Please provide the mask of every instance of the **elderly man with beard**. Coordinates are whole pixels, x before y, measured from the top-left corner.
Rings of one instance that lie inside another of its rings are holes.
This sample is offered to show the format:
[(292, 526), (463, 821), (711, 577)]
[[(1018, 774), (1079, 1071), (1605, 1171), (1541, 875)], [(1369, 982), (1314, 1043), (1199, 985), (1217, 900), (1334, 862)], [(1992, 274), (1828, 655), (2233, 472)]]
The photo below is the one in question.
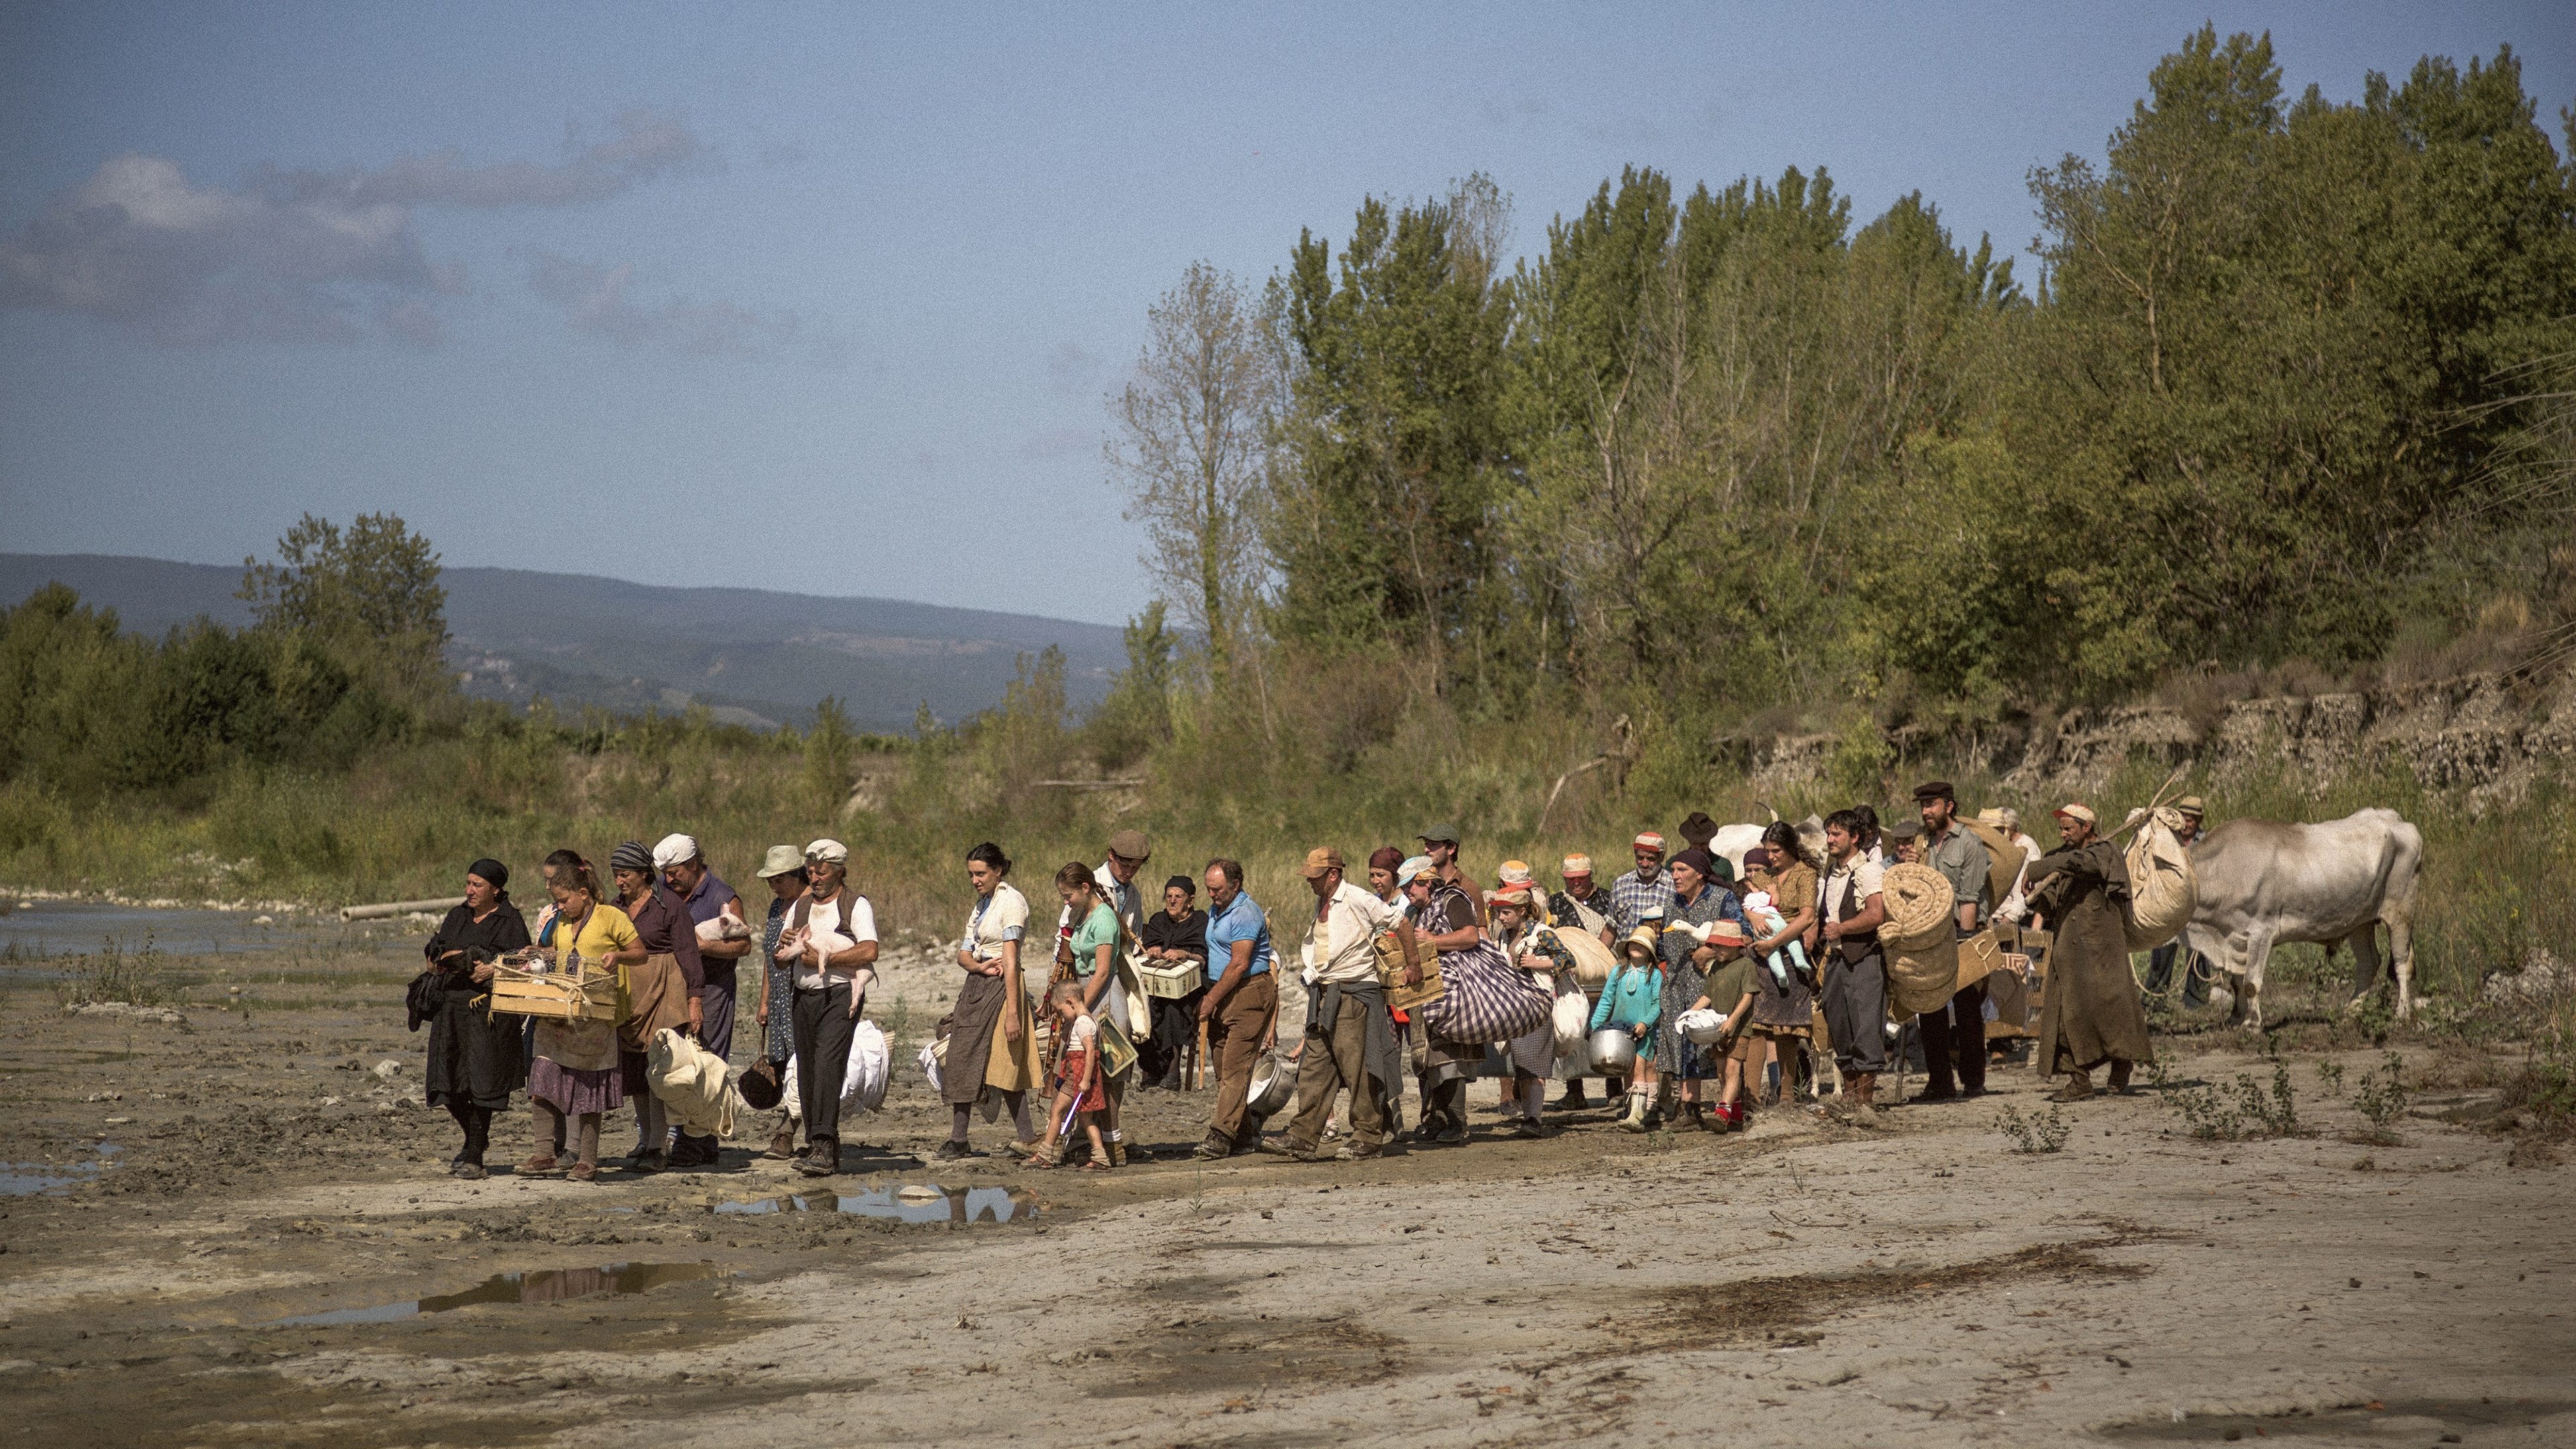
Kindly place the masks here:
[(1675, 902), (1674, 885), (1664, 862), (1666, 842), (1662, 834), (1649, 830), (1640, 833), (1631, 841), (1635, 870), (1620, 875), (1610, 886), (1613, 938), (1625, 939), (1646, 919), (1662, 920), (1670, 918)]

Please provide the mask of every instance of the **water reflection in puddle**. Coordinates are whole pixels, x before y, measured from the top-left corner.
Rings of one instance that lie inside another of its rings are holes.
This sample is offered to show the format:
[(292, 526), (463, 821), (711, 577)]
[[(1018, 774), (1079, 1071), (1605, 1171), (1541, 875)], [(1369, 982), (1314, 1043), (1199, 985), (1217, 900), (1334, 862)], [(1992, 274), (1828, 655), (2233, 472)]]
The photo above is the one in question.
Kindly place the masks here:
[(923, 1224), (946, 1222), (954, 1224), (1005, 1223), (1037, 1217), (1042, 1207), (1027, 1190), (998, 1187), (983, 1187), (951, 1190), (935, 1186), (907, 1185), (893, 1188), (872, 1188), (852, 1193), (819, 1192), (715, 1205), (711, 1211), (720, 1214), (766, 1214), (786, 1212), (834, 1212)]
[(718, 1276), (719, 1270), (710, 1263), (630, 1263), (597, 1267), (498, 1274), (463, 1292), (272, 1320), (264, 1326), (305, 1326), (385, 1322), (483, 1304), (541, 1305), (605, 1294), (638, 1294), (671, 1284)]
[(111, 1142), (98, 1145), (99, 1160), (58, 1163), (0, 1162), (0, 1197), (25, 1196), (60, 1191), (93, 1180), (104, 1170), (114, 1165), (111, 1160), (121, 1149)]

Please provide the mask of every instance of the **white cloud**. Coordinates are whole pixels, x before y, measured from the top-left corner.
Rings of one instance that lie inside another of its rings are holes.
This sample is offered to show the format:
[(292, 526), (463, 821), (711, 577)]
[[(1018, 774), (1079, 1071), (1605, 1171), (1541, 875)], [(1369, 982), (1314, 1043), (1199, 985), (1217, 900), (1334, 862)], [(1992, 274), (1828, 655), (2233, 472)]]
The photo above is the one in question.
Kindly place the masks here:
[(430, 262), (413, 227), (414, 207), (566, 206), (595, 202), (682, 168), (714, 164), (704, 145), (677, 119), (639, 110), (616, 118), (612, 138), (586, 145), (572, 132), (562, 163), (472, 166), (454, 151), (402, 157), (382, 168), (325, 173), (261, 168), (239, 189), (193, 183), (173, 160), (134, 152), (110, 159), (82, 184), (50, 201), (16, 238), (0, 242), (0, 304), (85, 315), (134, 329), (168, 345), (210, 344), (244, 339), (349, 342), (379, 335), (431, 346), (443, 335), (436, 301), (466, 290), (462, 270)]
[(592, 264), (548, 253), (538, 253), (530, 268), (529, 284), (539, 296), (564, 308), (573, 329), (626, 349), (660, 351), (696, 356), (808, 361), (823, 366), (838, 366), (845, 351), (838, 339), (812, 332), (793, 311), (760, 312), (726, 299), (704, 302), (676, 299), (644, 304), (629, 297), (636, 273), (632, 263)]

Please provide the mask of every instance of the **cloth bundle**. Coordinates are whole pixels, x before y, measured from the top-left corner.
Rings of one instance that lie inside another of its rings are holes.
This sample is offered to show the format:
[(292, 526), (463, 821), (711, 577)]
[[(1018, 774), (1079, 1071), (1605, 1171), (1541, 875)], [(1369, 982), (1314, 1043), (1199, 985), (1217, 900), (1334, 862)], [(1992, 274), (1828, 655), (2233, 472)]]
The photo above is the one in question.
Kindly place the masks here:
[(1469, 950), (1446, 954), (1440, 959), (1446, 987), (1443, 997), (1420, 1007), (1420, 1015), (1430, 1036), (1453, 1042), (1499, 1042), (1521, 1036), (1552, 1020), (1555, 997), (1551, 990), (1511, 964), (1498, 946), (1488, 940)]
[(2150, 950), (2172, 941), (2190, 921), (2197, 904), (2196, 874), (2178, 833), (2185, 823), (2178, 811), (2166, 805), (2149, 812), (2133, 812), (2131, 819), (2147, 814), (2126, 854), (2129, 891), (2123, 927), (2130, 951)]
[(726, 1061), (674, 1028), (665, 1028), (655, 1033), (647, 1049), (647, 1081), (655, 1097), (666, 1105), (674, 1125), (685, 1135), (733, 1138), (741, 1099), (730, 1081)]
[(1703, 1046), (1716, 1044), (1723, 1037), (1725, 1017), (1713, 1009), (1697, 1008), (1682, 1013), (1676, 1020), (1676, 1026), (1687, 1040)]
[[(891, 1072), (890, 1044), (875, 1022), (863, 1019), (855, 1025), (843, 1079), (840, 1105), (844, 1114), (880, 1111)], [(782, 1093), (791, 1118), (802, 1120), (796, 1061), (789, 1059)], [(935, 1073), (932, 1082), (934, 1092), (939, 1089)]]

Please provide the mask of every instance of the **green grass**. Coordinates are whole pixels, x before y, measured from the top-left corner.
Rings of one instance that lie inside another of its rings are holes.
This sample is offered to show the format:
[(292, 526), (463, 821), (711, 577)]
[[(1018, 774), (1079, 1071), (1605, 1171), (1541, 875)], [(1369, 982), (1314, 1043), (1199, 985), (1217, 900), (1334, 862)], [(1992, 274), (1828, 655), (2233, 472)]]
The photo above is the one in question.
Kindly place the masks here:
[[(1141, 793), (1064, 791), (1036, 783), (1093, 770), (1086, 738), (1045, 709), (909, 739), (837, 744), (833, 773), (868, 781), (867, 806), (844, 814), (843, 790), (819, 787), (806, 743), (666, 719), (579, 730), (481, 725), (458, 736), (378, 749), (342, 773), (240, 768), (174, 793), (73, 801), (21, 778), (0, 790), (0, 883), (195, 899), (293, 900), (321, 907), (458, 892), (465, 864), (487, 854), (511, 864), (523, 903), (537, 900), (536, 861), (563, 846), (602, 862), (617, 842), (688, 830), (758, 909), (755, 863), (766, 846), (834, 835), (853, 846), (855, 880), (875, 900), (884, 933), (957, 931), (970, 901), (961, 858), (976, 841), (993, 838), (1017, 859), (1017, 883), (1043, 906), (1052, 870), (1069, 860), (1096, 861), (1111, 830), (1133, 824), (1154, 839), (1149, 885), (1224, 853), (1246, 861), (1252, 893), (1275, 914), (1294, 913), (1304, 890), (1293, 869), (1310, 846), (1336, 844), (1354, 863), (1442, 818), (1464, 827), (1468, 870), (1489, 879), (1504, 858), (1528, 860), (1546, 877), (1564, 852), (1586, 850), (1607, 874), (1625, 865), (1629, 835), (1649, 825), (1667, 832), (1693, 807), (1725, 820), (1760, 820), (1764, 793), (1663, 733), (1625, 771), (1609, 766), (1575, 776), (1540, 824), (1555, 779), (1601, 752), (1608, 732), (1574, 716), (1509, 725), (1460, 717), (1436, 703), (1394, 707), (1359, 730), (1314, 689), (1282, 682), (1268, 702), (1181, 698), (1167, 744), (1115, 773), (1151, 776)], [(2544, 780), (2520, 803), (2476, 810), (2394, 768), (2363, 768), (2336, 779), (2188, 777), (2217, 821), (2248, 815), (2316, 821), (2374, 804), (2395, 808), (2424, 831), (2427, 852), (2417, 927), (2417, 990), (2439, 1003), (2469, 1004), (2487, 974), (2516, 969), (2536, 946), (2576, 959), (2576, 833), (2565, 785)], [(1946, 775), (1968, 806), (2014, 805), (2037, 836), (2057, 798), (2017, 791), (1956, 760), (1837, 759), (1841, 783), (1766, 793), (1791, 818), (1874, 795), (1884, 818), (1895, 818), (1914, 779)], [(2298, 945), (2274, 955), (2274, 982), (2339, 1006), (2350, 958), (2324, 973), (2319, 948)], [(2168, 770), (2140, 760), (2085, 797), (2111, 822), (2151, 795)]]

